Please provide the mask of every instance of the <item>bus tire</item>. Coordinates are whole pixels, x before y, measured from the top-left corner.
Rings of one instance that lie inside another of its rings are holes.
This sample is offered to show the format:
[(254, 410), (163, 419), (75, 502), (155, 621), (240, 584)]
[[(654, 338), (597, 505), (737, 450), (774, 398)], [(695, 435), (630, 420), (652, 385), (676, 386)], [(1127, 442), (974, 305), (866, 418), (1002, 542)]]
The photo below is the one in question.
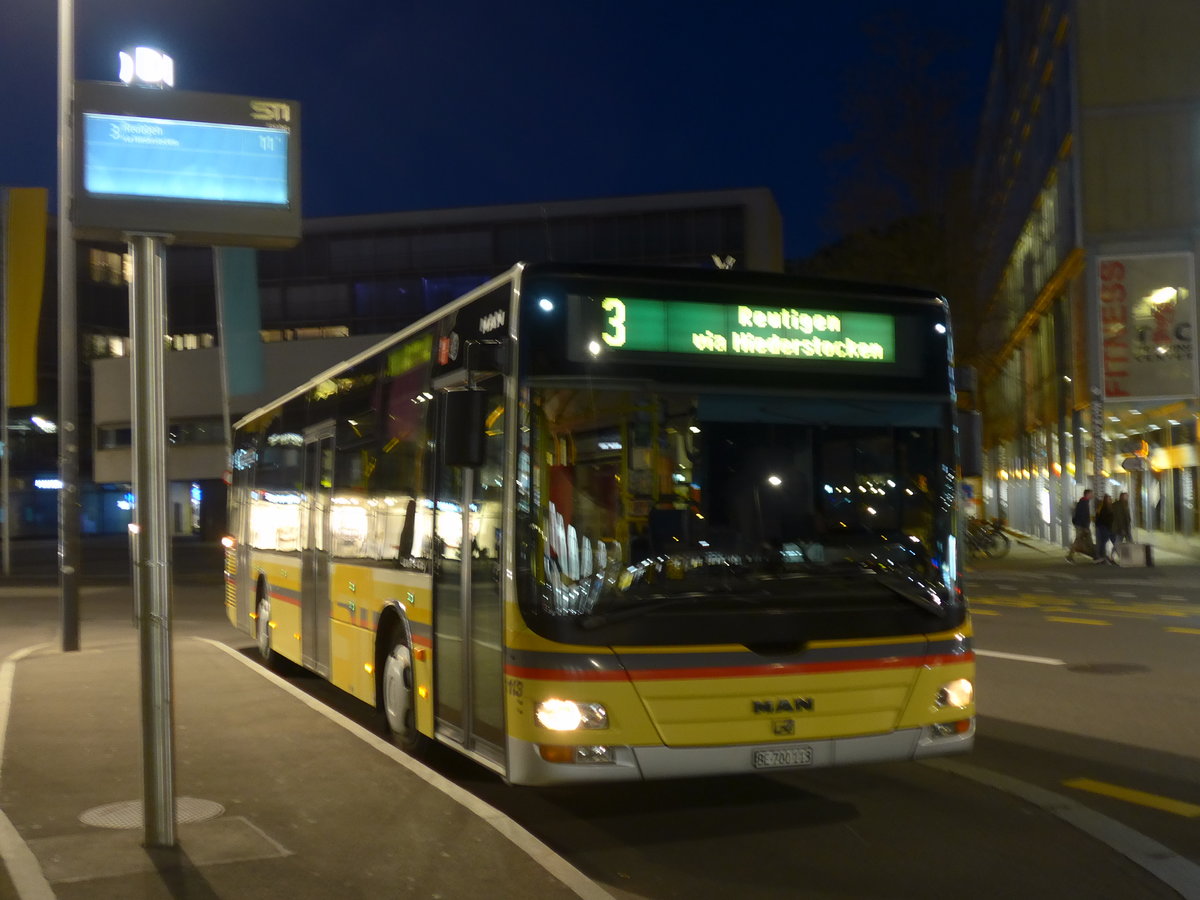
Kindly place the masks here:
[(270, 600), (265, 586), (260, 585), (256, 606), (256, 640), (260, 656), (268, 667), (273, 669), (278, 667), (280, 660), (280, 656), (272, 647), (270, 623)]
[(428, 747), (429, 740), (417, 730), (416, 722), (415, 701), (416, 697), (412, 653), (401, 630), (397, 629), (392, 635), (390, 647), (385, 657), (380, 682), (380, 709), (388, 732), (396, 746), (411, 755), (418, 756)]

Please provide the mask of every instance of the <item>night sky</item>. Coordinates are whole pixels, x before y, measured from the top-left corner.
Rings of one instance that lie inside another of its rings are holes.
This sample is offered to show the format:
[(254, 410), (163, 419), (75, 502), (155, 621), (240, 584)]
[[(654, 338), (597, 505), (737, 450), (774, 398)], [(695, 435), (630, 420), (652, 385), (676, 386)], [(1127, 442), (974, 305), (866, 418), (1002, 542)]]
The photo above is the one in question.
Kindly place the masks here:
[[(140, 44), (157, 46), (175, 58), (177, 89), (290, 98), (302, 103), (303, 214), (318, 216), (755, 186), (772, 188), (783, 214), (787, 255), (802, 257), (836, 236), (823, 225), (837, 173), (831, 149), (846, 139), (844, 93), (876, 66), (863, 27), (887, 14), (903, 17), (906, 32), (942, 48), (936, 66), (960, 86), (964, 101), (956, 118), (967, 147), (972, 146), (1004, 0), (856, 0), (823, 4), (802, 0), (750, 0), (742, 4), (704, 0), (610, 0), (596, 5), (547, 0), (503, 4), (484, 0), (342, 0), (209, 0), (187, 3), (168, 0), (75, 0), (77, 78), (115, 82), (118, 50)], [(0, 0), (0, 84), (6, 129), (0, 145), (0, 185), (55, 185), (56, 0)]]

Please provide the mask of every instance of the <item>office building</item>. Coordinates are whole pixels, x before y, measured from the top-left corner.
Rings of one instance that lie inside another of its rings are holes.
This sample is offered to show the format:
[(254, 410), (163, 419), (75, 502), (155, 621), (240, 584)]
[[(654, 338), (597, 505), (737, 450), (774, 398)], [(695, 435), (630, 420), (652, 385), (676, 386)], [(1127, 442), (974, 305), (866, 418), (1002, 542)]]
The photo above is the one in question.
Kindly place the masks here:
[(1196, 347), (1195, 262), (1200, 234), (1200, 62), (1190, 46), (1200, 24), (1200, 5), (1190, 0), (1026, 0), (1008, 3), (991, 73), (974, 175), (974, 198), (979, 218), (977, 327), (959, 336), (959, 351), (979, 368), (987, 469), (982, 486), (984, 513), (1005, 516), (1014, 527), (1065, 544), (1071, 540), (1071, 509), (1085, 487), (1113, 495), (1129, 492), (1137, 537), (1165, 545), (1186, 544), (1200, 532), (1196, 443), (1200, 410)]

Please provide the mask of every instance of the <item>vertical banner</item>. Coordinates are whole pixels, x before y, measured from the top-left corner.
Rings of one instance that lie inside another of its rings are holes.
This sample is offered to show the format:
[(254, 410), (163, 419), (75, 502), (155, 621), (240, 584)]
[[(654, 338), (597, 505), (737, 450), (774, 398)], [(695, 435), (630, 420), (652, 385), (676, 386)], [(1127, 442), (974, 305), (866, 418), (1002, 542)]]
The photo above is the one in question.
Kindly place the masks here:
[(3, 291), (7, 309), (7, 333), (4, 337), (7, 363), (8, 395), (9, 407), (31, 406), (37, 403), (37, 357), (39, 322), (44, 285), (48, 191), (44, 188), (10, 188), (4, 192), (6, 199), (0, 211), (4, 221), (0, 232), (3, 236), (5, 265)]
[(1193, 257), (1191, 253), (1102, 257), (1097, 260), (1105, 400), (1141, 400), (1196, 396), (1198, 391), (1196, 361), (1196, 308)]
[(264, 371), (259, 293), (255, 250), (246, 248), (219, 247), (214, 250), (215, 274), (220, 331), (221, 351), (224, 360), (229, 396), (237, 396), (258, 392), (264, 388)]

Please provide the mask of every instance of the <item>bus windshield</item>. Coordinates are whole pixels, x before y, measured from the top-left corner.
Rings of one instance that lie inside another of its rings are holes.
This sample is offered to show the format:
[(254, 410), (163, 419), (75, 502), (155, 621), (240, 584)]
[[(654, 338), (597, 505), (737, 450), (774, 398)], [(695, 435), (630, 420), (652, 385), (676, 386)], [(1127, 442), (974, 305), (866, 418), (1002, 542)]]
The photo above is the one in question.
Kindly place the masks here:
[(759, 642), (826, 638), (954, 624), (954, 567), (951, 522), (954, 488), (943, 406), (932, 401), (816, 398), (764, 393), (710, 393), (650, 385), (559, 384), (536, 385), (528, 393), (529, 426), (522, 441), (530, 478), (521, 480), (533, 534), (520, 596), (527, 620), (559, 638), (631, 643), (673, 640)]

